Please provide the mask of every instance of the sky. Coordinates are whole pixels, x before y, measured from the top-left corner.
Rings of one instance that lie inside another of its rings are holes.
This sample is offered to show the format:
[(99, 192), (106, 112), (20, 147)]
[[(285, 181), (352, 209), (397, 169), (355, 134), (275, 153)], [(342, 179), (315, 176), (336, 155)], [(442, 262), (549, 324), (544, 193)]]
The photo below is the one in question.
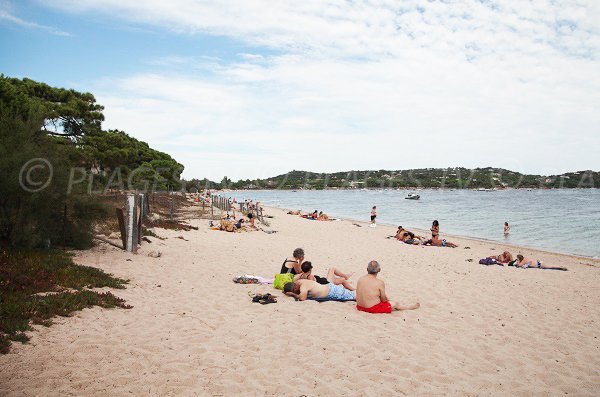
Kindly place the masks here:
[(105, 108), (104, 129), (119, 129), (171, 155), (185, 166), (184, 177), (220, 180), (225, 175), (234, 180), (262, 178), (297, 170), (320, 172), (438, 167), (500, 167), (522, 172), (547, 175), (578, 170), (600, 170), (600, 0), (571, 0), (358, 1), (168, 0), (0, 0), (0, 73), (13, 77), (27, 77), (50, 84), (92, 93)]

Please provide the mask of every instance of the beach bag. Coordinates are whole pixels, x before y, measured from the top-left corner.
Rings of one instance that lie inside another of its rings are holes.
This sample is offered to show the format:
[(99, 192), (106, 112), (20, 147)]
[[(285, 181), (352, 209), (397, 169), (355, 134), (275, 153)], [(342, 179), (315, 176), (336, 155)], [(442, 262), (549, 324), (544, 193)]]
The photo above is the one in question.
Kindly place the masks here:
[(479, 264), (486, 265), (493, 265), (497, 264), (497, 261), (495, 259), (489, 258), (484, 258), (479, 261)]
[(275, 279), (273, 283), (273, 287), (277, 289), (282, 290), (285, 284), (289, 282), (293, 282), (294, 280), (294, 275), (291, 273), (285, 273), (281, 274), (277, 274), (275, 275)]

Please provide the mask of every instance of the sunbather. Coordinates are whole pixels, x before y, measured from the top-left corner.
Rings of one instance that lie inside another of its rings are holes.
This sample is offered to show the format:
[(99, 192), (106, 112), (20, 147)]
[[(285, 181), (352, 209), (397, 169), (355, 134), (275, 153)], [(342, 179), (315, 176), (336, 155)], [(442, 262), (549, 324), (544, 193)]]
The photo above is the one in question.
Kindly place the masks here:
[(301, 210), (293, 210), (291, 211), (290, 211), (286, 214), (295, 215), (301, 215)]
[(513, 261), (513, 257), (511, 253), (507, 251), (504, 251), (503, 253), (496, 256), (490, 256), (487, 258), (491, 259), (495, 259), (497, 262), (505, 264)]
[(327, 274), (327, 277), (323, 277), (316, 275), (311, 274), (313, 268), (311, 262), (307, 261), (302, 263), (301, 268), (303, 273), (294, 275), (294, 280), (306, 279), (315, 281), (319, 283), (324, 285), (330, 283), (330, 282), (336, 285), (343, 285), (347, 289), (351, 291), (355, 291), (355, 287), (348, 281), (352, 274), (346, 274), (340, 271), (334, 267), (330, 268)]
[(317, 220), (322, 221), (327, 221), (329, 220), (329, 216), (321, 211), (318, 215)]
[(324, 285), (312, 280), (302, 279), (285, 284), (283, 290), (286, 295), (291, 296), (301, 301), (303, 301), (309, 298), (340, 300), (355, 300), (355, 292), (344, 288), (343, 286), (330, 283)]
[(402, 226), (398, 226), (398, 228), (395, 236), (394, 237), (399, 240), (403, 241), (404, 236), (407, 232)]
[(436, 239), (431, 239), (426, 241), (423, 245), (437, 246), (440, 247), (449, 247), (454, 248), (458, 247), (458, 245), (454, 243), (450, 242), (445, 239), (439, 239), (439, 237), (434, 238)]
[(368, 263), (367, 270), (368, 274), (363, 276), (358, 280), (356, 293), (357, 305), (357, 310), (373, 313), (390, 313), (394, 310), (414, 310), (420, 307), (419, 303), (409, 306), (403, 306), (398, 302), (388, 300), (385, 290), (385, 284), (383, 280), (376, 278), (381, 269), (379, 263), (374, 260)]
[(536, 268), (541, 269), (556, 270), (567, 271), (567, 268), (563, 267), (555, 266), (557, 267), (548, 266), (544, 265), (541, 261), (537, 260), (537, 261), (528, 258), (524, 258), (524, 256), (519, 254), (517, 257), (517, 261), (516, 266), (524, 269), (529, 268)]
[(303, 248), (296, 248), (293, 253), (293, 258), (286, 258), (283, 263), (281, 268), (280, 273), (291, 273), (295, 275), (297, 274), (301, 274), (302, 272), (301, 266), (304, 260), (304, 256), (305, 254)]

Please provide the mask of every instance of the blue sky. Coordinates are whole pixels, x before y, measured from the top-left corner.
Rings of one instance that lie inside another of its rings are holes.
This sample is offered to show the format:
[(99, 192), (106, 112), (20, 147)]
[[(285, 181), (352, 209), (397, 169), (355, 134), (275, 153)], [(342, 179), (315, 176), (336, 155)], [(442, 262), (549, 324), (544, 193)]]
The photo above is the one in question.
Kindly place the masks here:
[(525, 172), (548, 174), (571, 170), (600, 169), (600, 26), (600, 1), (458, 1), (450, 4), (437, 1), (314, 1), (296, 2), (240, 1), (28, 0), (22, 1), (0, 0), (0, 72), (10, 76), (28, 77), (54, 85), (92, 92), (105, 108), (105, 128), (119, 128), (161, 150), (166, 151), (186, 166), (185, 177), (242, 178), (264, 177), (296, 169), (326, 172), (355, 169), (394, 169), (459, 166), (497, 166)]

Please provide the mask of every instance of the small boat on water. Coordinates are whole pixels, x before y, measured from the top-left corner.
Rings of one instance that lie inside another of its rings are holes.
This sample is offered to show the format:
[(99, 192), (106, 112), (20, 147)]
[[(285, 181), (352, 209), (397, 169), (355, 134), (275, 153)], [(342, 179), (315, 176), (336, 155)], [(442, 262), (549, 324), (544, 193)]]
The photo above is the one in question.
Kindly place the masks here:
[(419, 200), (421, 196), (415, 193), (409, 193), (405, 199), (414, 200)]

